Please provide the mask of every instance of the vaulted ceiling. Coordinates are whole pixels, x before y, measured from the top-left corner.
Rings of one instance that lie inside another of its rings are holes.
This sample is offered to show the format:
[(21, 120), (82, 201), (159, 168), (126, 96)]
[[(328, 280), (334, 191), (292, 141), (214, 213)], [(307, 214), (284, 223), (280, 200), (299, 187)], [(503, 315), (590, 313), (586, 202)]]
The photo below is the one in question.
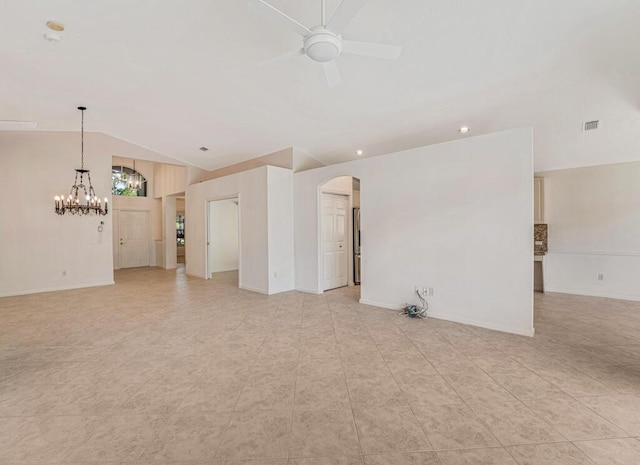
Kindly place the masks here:
[[(214, 169), (294, 145), (327, 164), (356, 158), (355, 149), (364, 149), (366, 156), (522, 126), (534, 126), (535, 169), (542, 170), (640, 159), (640, 4), (639, 0), (370, 0), (344, 31), (344, 38), (403, 45), (403, 53), (396, 62), (346, 55), (338, 58), (343, 84), (337, 88), (326, 87), (319, 65), (304, 57), (290, 62), (260, 66), (263, 61), (301, 46), (299, 37), (256, 13), (244, 0), (84, 0), (0, 0), (0, 64), (0, 120), (38, 120), (40, 130), (78, 130), (78, 104), (87, 105), (86, 130), (108, 133), (201, 168)], [(320, 0), (271, 0), (272, 4), (309, 27), (320, 23)], [(58, 43), (43, 39), (47, 20), (61, 21), (67, 27)], [(598, 131), (582, 132), (581, 123), (596, 118), (602, 122)], [(329, 16), (340, 0), (327, 0)], [(457, 133), (462, 124), (472, 128), (467, 136)], [(207, 153), (198, 150), (202, 145), (211, 148)]]

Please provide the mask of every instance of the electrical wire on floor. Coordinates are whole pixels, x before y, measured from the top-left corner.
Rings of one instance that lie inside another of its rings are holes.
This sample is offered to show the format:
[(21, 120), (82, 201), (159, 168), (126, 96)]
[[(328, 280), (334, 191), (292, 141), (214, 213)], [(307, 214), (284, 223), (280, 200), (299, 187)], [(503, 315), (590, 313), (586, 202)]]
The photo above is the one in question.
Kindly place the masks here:
[(416, 318), (425, 319), (427, 318), (428, 304), (426, 300), (420, 293), (418, 289), (415, 290), (416, 294), (421, 302), (421, 306), (407, 304), (404, 308), (400, 315), (406, 316), (410, 318)]

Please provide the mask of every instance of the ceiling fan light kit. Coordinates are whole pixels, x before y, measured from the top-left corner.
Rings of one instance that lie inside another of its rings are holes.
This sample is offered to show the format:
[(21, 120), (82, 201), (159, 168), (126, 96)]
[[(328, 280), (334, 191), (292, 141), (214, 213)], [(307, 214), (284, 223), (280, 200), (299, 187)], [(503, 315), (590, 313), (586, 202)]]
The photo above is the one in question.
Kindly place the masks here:
[(343, 40), (341, 32), (356, 15), (368, 0), (342, 0), (330, 21), (326, 22), (325, 0), (321, 0), (321, 24), (312, 28), (308, 28), (297, 21), (263, 0), (249, 0), (250, 4), (262, 13), (303, 37), (303, 47), (271, 59), (266, 63), (275, 63), (289, 60), (302, 55), (306, 55), (312, 60), (322, 64), (325, 78), (329, 87), (335, 87), (341, 83), (340, 74), (335, 60), (343, 53), (391, 60), (395, 60), (400, 56), (402, 48), (398, 46), (374, 43)]
[(312, 60), (323, 63), (335, 60), (342, 53), (342, 38), (338, 35), (321, 26), (313, 28), (312, 34), (304, 38), (304, 51)]

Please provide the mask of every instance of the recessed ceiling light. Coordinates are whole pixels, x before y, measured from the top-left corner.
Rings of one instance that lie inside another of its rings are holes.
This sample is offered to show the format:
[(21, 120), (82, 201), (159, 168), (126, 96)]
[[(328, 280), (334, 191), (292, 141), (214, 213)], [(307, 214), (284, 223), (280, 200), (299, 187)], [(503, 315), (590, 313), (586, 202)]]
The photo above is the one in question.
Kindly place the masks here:
[(204, 147), (200, 147), (199, 150), (203, 152), (205, 152), (209, 150), (209, 148), (202, 146)]
[(469, 131), (470, 130), (469, 127), (465, 126), (463, 126), (459, 128), (459, 132), (462, 134), (467, 134)]
[(356, 155), (361, 156), (364, 154), (364, 151), (360, 149), (356, 151)]
[(47, 21), (46, 26), (51, 30), (57, 32), (62, 32), (66, 29), (65, 28), (63, 24), (59, 22), (50, 20), (51, 21)]

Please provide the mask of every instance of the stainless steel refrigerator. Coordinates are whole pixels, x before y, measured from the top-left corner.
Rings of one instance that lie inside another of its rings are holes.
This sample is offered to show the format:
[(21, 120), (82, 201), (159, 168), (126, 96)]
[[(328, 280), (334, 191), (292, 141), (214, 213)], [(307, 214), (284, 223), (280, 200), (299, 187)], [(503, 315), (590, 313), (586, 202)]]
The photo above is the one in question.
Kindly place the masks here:
[(360, 217), (360, 208), (356, 206), (353, 210), (353, 260), (354, 280), (354, 284), (360, 284), (361, 280), (361, 237), (360, 224), (361, 226)]

